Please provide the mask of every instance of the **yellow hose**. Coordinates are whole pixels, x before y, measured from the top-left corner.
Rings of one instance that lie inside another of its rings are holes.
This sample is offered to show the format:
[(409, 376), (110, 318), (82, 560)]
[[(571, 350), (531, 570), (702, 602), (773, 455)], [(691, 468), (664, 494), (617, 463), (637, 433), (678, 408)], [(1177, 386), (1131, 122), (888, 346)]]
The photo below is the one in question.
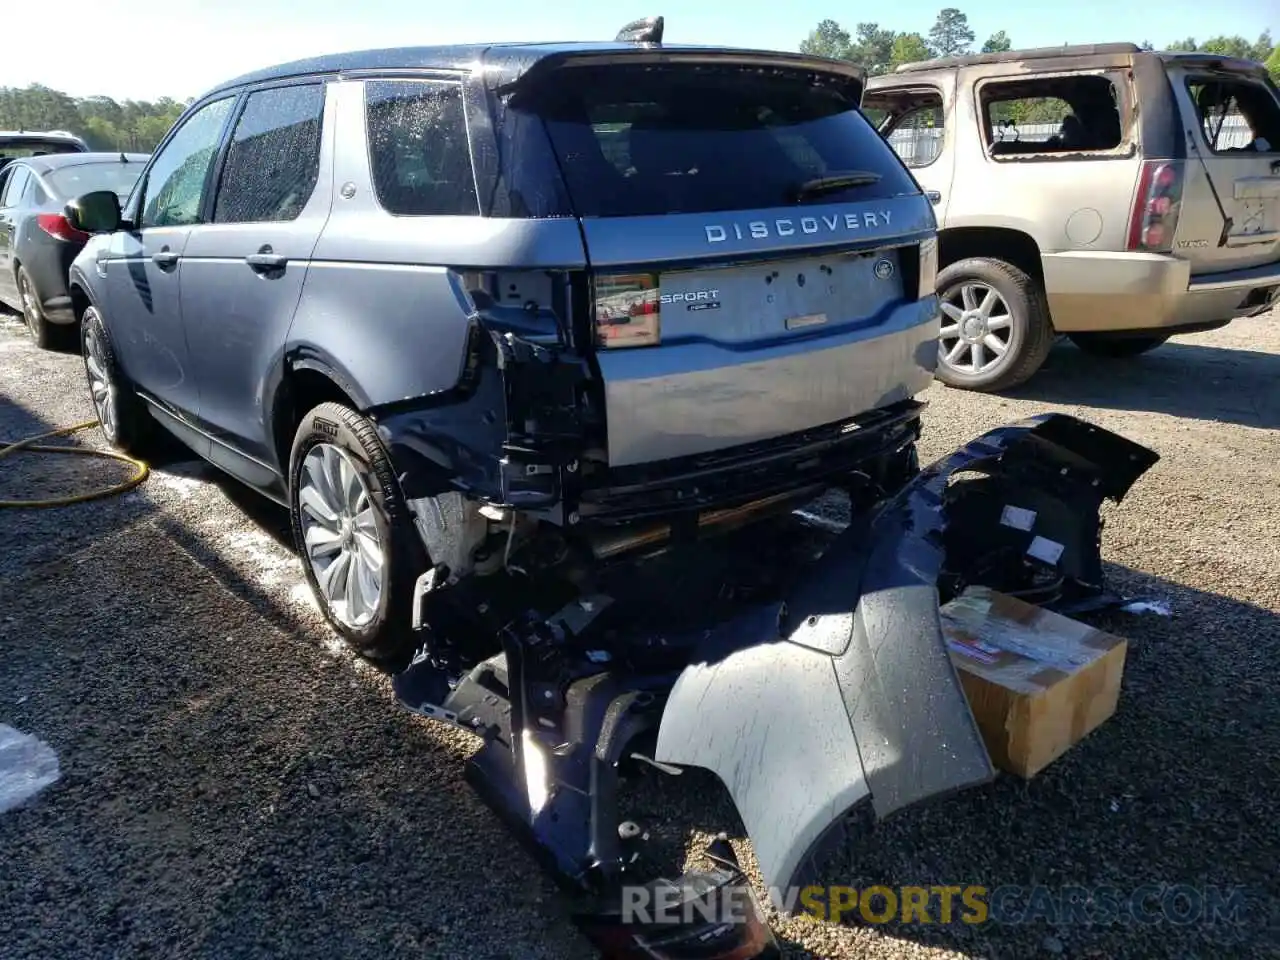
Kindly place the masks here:
[(112, 486), (87, 493), (46, 500), (0, 500), (0, 508), (40, 508), (64, 506), (86, 502), (124, 493), (140, 485), (149, 475), (149, 466), (144, 462), (115, 451), (55, 445), (41, 445), (39, 441), (67, 435), (98, 426), (96, 419), (73, 426), (44, 433), (0, 448), (0, 460), (20, 451), (47, 453), (59, 453), (98, 457), (117, 460), (130, 464), (136, 470), (131, 478)]

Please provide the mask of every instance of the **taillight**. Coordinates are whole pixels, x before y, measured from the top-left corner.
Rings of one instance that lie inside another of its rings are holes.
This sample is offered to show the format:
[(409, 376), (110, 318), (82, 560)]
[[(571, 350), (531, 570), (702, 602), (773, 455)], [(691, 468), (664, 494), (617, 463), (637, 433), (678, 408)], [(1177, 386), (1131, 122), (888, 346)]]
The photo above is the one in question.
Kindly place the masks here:
[(56, 239), (69, 242), (74, 241), (84, 242), (88, 240), (90, 235), (73, 227), (64, 215), (58, 214), (38, 214), (37, 219), (37, 225), (45, 232)]
[(938, 242), (935, 236), (921, 242), (919, 246), (919, 267), (917, 299), (923, 299), (934, 295), (936, 291), (936, 281), (938, 269)]
[(1173, 240), (1177, 225), (1183, 189), (1183, 161), (1149, 160), (1143, 163), (1131, 217), (1127, 250), (1168, 254), (1173, 248)]
[(652, 274), (616, 274), (599, 276), (595, 281), (594, 300), (594, 322), (597, 345), (608, 348), (616, 348), (657, 345), (660, 341), (660, 293), (658, 276)]

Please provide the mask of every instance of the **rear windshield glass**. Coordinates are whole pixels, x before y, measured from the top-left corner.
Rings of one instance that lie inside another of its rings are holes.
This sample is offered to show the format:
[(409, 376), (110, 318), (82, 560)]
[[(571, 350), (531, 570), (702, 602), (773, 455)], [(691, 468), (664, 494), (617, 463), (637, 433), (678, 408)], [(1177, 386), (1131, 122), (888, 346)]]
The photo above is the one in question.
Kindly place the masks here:
[(0, 139), (0, 163), (8, 159), (28, 158), (35, 156), (83, 152), (83, 148), (78, 145), (61, 140), (45, 141), (26, 139), (15, 141), (5, 141)]
[(1238, 79), (1218, 76), (1188, 81), (1188, 88), (1207, 143), (1216, 153), (1280, 153), (1280, 104), (1265, 85), (1243, 77)]
[(131, 162), (123, 163), (117, 161), (108, 163), (82, 164), (60, 168), (49, 173), (45, 178), (60, 196), (72, 198), (94, 191), (109, 190), (117, 194), (122, 200), (127, 198), (144, 167), (143, 162)]
[[(538, 115), (544, 122), (577, 215), (587, 217), (637, 216), (781, 207), (797, 203), (797, 187), (823, 177), (870, 172), (880, 179), (832, 191), (809, 192), (803, 202), (834, 202), (879, 199), (918, 191), (906, 169), (856, 107), (848, 88), (799, 73), (741, 67), (611, 65), (607, 67), (573, 67), (559, 71), (535, 90), (514, 95), (511, 110)], [(532, 184), (518, 184), (521, 193), (535, 192)]]

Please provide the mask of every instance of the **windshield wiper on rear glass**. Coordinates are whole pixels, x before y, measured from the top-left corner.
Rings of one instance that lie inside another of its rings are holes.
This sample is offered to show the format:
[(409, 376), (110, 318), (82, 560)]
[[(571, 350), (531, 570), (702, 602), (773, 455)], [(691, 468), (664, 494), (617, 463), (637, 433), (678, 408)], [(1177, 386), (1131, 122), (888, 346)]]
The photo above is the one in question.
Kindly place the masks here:
[(870, 171), (850, 171), (828, 175), (806, 181), (792, 188), (792, 199), (797, 202), (806, 198), (831, 193), (850, 188), (874, 184), (882, 179), (881, 175)]

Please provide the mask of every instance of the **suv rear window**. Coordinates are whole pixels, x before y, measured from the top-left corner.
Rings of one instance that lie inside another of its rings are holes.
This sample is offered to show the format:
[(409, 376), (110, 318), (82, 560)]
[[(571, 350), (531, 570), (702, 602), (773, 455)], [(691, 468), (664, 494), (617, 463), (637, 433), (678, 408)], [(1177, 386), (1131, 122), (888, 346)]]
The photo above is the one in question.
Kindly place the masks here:
[(1216, 153), (1280, 152), (1280, 104), (1264, 84), (1245, 78), (1237, 80), (1220, 77), (1189, 80), (1188, 87), (1207, 144)]
[(0, 156), (8, 160), (38, 156), (83, 152), (84, 148), (78, 144), (61, 139), (41, 140), (34, 138), (25, 138), (18, 140), (9, 140), (0, 138)]
[[(918, 188), (902, 164), (860, 112), (848, 89), (806, 74), (741, 66), (664, 65), (660, 70), (634, 64), (597, 67), (572, 67), (556, 72), (535, 90), (516, 93), (509, 106), (513, 112), (536, 115), (544, 122), (577, 215), (585, 217), (640, 216), (793, 206), (792, 190), (809, 180), (838, 173), (867, 171), (880, 175), (877, 183), (818, 195), (814, 203), (878, 199), (917, 192)], [(537, 185), (517, 182), (546, 168), (535, 164), (509, 173), (520, 194), (537, 194)]]

